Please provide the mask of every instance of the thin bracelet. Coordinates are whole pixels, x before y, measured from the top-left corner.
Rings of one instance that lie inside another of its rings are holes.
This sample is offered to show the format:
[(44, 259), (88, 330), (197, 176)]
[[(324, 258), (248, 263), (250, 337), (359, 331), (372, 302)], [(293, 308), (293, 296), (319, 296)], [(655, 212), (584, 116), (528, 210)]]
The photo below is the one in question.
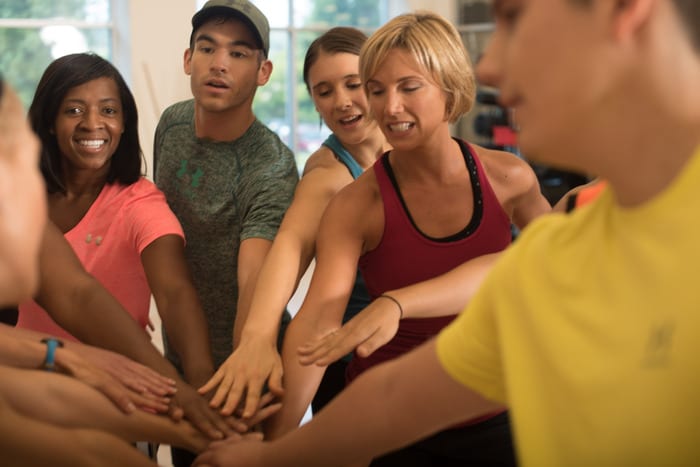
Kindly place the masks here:
[(378, 298), (386, 298), (392, 301), (398, 306), (400, 312), (400, 316), (399, 320), (403, 318), (403, 309), (399, 301), (393, 297), (387, 294), (382, 294), (377, 297)]

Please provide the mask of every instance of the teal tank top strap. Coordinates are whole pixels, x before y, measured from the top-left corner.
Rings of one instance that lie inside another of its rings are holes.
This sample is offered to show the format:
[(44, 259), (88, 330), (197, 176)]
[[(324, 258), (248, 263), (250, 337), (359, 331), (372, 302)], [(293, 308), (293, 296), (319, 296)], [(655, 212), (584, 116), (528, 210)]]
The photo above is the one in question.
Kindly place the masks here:
[(353, 179), (357, 179), (361, 175), (363, 171), (362, 167), (358, 164), (352, 156), (342, 145), (335, 135), (331, 134), (322, 144), (331, 149), (339, 160), (346, 166), (352, 175)]

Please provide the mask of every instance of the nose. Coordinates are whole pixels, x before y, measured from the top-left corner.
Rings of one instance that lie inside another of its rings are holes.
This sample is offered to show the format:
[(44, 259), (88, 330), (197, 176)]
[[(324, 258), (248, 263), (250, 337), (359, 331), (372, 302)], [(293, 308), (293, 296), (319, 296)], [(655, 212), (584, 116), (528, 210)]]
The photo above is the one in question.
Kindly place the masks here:
[(401, 97), (395, 90), (386, 90), (385, 92), (384, 113), (387, 115), (394, 115), (403, 112), (403, 105)]
[(503, 57), (502, 42), (498, 34), (494, 33), (477, 63), (476, 70), (476, 77), (480, 84), (497, 88), (500, 86), (502, 77), (502, 61)]
[(81, 126), (90, 130), (94, 129), (98, 129), (103, 127), (103, 123), (102, 116), (99, 109), (87, 109), (85, 112), (81, 121)]
[(347, 92), (342, 90), (338, 90), (335, 95), (336, 95), (335, 104), (336, 109), (341, 110), (349, 110), (352, 106), (352, 100)]
[(225, 49), (219, 49), (214, 52), (211, 60), (210, 67), (211, 71), (220, 73), (227, 71), (229, 63), (228, 61), (229, 59), (228, 51)]

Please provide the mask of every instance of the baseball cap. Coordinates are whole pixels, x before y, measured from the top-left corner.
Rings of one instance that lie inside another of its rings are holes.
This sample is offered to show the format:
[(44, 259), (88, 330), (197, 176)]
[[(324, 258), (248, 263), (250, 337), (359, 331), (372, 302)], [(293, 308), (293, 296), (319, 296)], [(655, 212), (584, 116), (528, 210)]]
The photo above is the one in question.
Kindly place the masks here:
[(269, 23), (265, 16), (254, 4), (247, 0), (209, 0), (204, 5), (192, 18), (193, 33), (208, 20), (213, 17), (219, 15), (236, 17), (244, 21), (256, 35), (265, 54), (267, 57), (269, 50)]

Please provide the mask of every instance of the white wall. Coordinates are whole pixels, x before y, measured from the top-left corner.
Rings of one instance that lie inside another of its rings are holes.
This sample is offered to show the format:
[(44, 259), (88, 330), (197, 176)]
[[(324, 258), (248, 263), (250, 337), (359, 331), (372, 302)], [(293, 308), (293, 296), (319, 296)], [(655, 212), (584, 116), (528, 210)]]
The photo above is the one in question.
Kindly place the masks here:
[(195, 9), (195, 0), (129, 0), (131, 75), (130, 85), (138, 105), (140, 121), (139, 130), (143, 149), (146, 157), (149, 177), (152, 175), (152, 159), (153, 135), (161, 112), (170, 104), (190, 97), (189, 81), (183, 70), (183, 54), (188, 45), (189, 36), (191, 31), (190, 21)]
[(410, 10), (414, 10), (423, 9), (430, 10), (443, 16), (449, 19), (456, 18), (456, 0), (405, 0)]

